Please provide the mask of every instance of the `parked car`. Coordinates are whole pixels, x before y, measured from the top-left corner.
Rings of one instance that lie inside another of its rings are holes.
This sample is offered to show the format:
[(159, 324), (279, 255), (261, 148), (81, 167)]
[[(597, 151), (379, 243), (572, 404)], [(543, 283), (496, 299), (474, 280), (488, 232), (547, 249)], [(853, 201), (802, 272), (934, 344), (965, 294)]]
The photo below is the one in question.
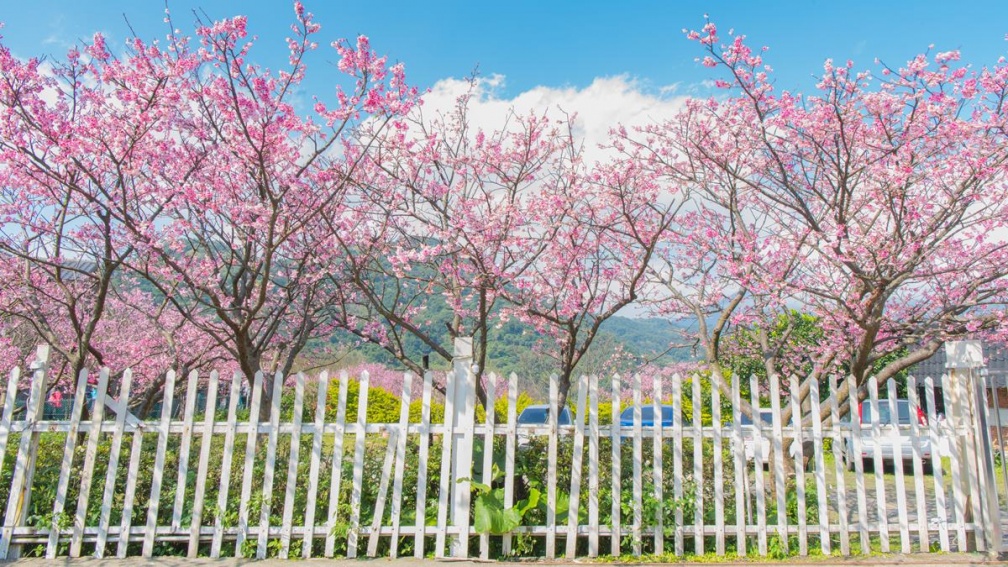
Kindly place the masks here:
[[(619, 423), (622, 429), (622, 437), (631, 437), (634, 424), (634, 407), (631, 406), (624, 409), (620, 414)], [(644, 428), (655, 426), (655, 413), (653, 404), (641, 405), (641, 426)], [(673, 405), (661, 405), (661, 426), (667, 428), (673, 425)]]
[[(929, 470), (932, 454), (930, 439), (925, 429), (927, 424), (926, 416), (920, 408), (911, 411), (909, 400), (899, 399), (896, 403), (898, 433), (894, 438), (892, 426), (894, 422), (888, 400), (879, 400), (876, 413), (869, 401), (862, 402), (858, 409), (858, 418), (861, 424), (859, 437), (860, 445), (860, 454), (855, 453), (853, 436), (857, 434), (853, 428), (845, 440), (844, 459), (849, 470), (854, 470), (857, 457), (874, 466), (876, 443), (871, 424), (878, 423), (881, 427), (878, 443), (883, 463), (894, 463), (897, 437), (900, 445), (900, 457), (908, 464), (914, 456), (914, 440), (919, 444), (925, 470)], [(921, 427), (921, 435), (914, 439), (911, 419), (917, 419)]]
[[(518, 429), (517, 438), (519, 447), (527, 446), (535, 433), (528, 431), (535, 426), (544, 426), (547, 424), (549, 415), (549, 404), (527, 406), (518, 417), (517, 421)], [(568, 407), (563, 407), (558, 415), (558, 425), (571, 425), (573, 421), (572, 413)]]
[[(747, 462), (755, 461), (757, 447), (759, 447), (764, 468), (768, 468), (771, 461), (772, 439), (773, 410), (769, 408), (762, 408), (757, 411), (761, 422), (759, 427), (755, 426), (752, 418), (744, 414), (740, 418), (744, 455)], [(804, 456), (807, 460), (811, 457), (813, 448), (810, 442), (806, 438)], [(797, 458), (798, 448), (797, 443), (791, 443), (788, 453), (792, 459)], [(785, 429), (790, 425), (784, 424)], [(730, 424), (724, 427), (731, 428)]]

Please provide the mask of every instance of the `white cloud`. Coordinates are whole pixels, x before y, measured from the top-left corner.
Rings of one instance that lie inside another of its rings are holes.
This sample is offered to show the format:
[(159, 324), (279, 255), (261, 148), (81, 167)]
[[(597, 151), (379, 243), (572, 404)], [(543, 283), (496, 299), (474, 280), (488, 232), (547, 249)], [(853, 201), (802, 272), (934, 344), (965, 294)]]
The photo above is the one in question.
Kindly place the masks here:
[[(470, 125), (487, 130), (499, 130), (505, 126), (504, 121), (510, 108), (519, 114), (547, 111), (551, 116), (576, 115), (576, 133), (584, 142), (586, 157), (591, 160), (601, 159), (605, 154), (598, 146), (607, 142), (609, 130), (620, 125), (629, 128), (670, 118), (681, 108), (687, 96), (676, 96), (677, 85), (669, 85), (654, 89), (647, 89), (637, 81), (627, 76), (599, 77), (585, 88), (538, 86), (508, 98), (501, 95), (505, 82), (505, 76), (495, 74), (477, 79), (469, 114)], [(468, 93), (470, 85), (468, 80), (448, 78), (437, 82), (424, 97), (423, 113), (448, 112), (455, 104), (458, 97)]]

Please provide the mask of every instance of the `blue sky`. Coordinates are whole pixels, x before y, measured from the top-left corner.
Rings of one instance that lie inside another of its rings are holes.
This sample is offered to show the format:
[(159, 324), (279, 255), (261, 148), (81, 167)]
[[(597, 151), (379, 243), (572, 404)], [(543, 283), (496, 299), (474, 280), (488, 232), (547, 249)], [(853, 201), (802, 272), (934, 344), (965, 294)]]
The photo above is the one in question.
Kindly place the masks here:
[[(378, 51), (406, 64), (411, 81), (426, 89), (446, 77), (464, 77), (478, 66), (482, 76), (503, 75), (502, 95), (513, 96), (537, 86), (586, 88), (597, 77), (627, 76), (643, 89), (656, 90), (676, 84), (681, 93), (710, 77), (710, 72), (693, 61), (700, 51), (682, 36), (682, 28), (699, 28), (704, 13), (709, 13), (723, 31), (731, 28), (748, 35), (754, 44), (770, 45), (769, 62), (776, 68), (779, 86), (808, 92), (824, 58), (852, 59), (864, 68), (877, 56), (894, 65), (933, 44), (937, 50), (962, 49), (964, 61), (986, 66), (1008, 51), (1008, 1), (922, 2), (861, 1), (745, 2), (565, 2), (516, 0), (505, 2), (339, 2), (306, 0), (306, 6), (323, 26), (322, 39), (367, 34)], [(114, 40), (129, 34), (123, 15), (144, 38), (159, 37), (165, 33), (162, 1), (110, 0), (34, 0), (30, 2), (6, 0), (0, 12), (5, 43), (18, 55), (61, 55), (69, 44), (100, 30)], [(293, 12), (289, 1), (170, 0), (169, 5), (178, 28), (191, 29), (194, 8), (201, 8), (213, 19), (243, 13), (250, 17), (249, 28), (262, 39), (255, 58), (278, 65), (284, 56), (282, 40)], [(331, 60), (326, 49), (318, 60)]]

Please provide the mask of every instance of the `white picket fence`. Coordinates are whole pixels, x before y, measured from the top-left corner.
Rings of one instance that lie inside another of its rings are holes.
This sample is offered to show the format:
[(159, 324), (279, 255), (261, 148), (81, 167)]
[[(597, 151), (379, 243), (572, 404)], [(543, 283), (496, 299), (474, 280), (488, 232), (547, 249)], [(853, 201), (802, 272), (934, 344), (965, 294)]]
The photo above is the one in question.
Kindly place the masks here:
[[(492, 410), (484, 423), (446, 418), (447, 423), (432, 423), (433, 374), (428, 373), (418, 385), (409, 374), (404, 379), (398, 423), (368, 423), (369, 376), (360, 375), (356, 416), (347, 416), (349, 377), (342, 373), (334, 384), (324, 372), (317, 379), (314, 419), (304, 419), (308, 378), (296, 375), (292, 409), (282, 410), (282, 378), (275, 377), (268, 422), (259, 422), (263, 376), (256, 375), (247, 420), (239, 421), (239, 387), (230, 387), (225, 405), (218, 395), (222, 381), (216, 372), (202, 381), (196, 373), (188, 375), (180, 420), (173, 417), (176, 375), (168, 373), (161, 418), (142, 422), (127, 412), (131, 373), (123, 373), (113, 400), (108, 369), (100, 372), (90, 418), (83, 419), (89, 375), (79, 376), (69, 421), (41, 421), (46, 364), (34, 368), (27, 401), (19, 419), (14, 419), (20, 372), (10, 373), (0, 425), (0, 480), (9, 485), (0, 541), (0, 559), (31, 553), (54, 557), (151, 555), (186, 552), (189, 556), (391, 556), (487, 556), (519, 553), (566, 557), (631, 554), (787, 554), (1001, 550), (1000, 513), (990, 448), (976, 434), (975, 410), (986, 402), (967, 378), (944, 380), (947, 419), (935, 415), (934, 380), (925, 382), (927, 425), (914, 421), (901, 438), (899, 427), (840, 422), (835, 398), (813, 384), (807, 411), (817, 415), (825, 407), (833, 417), (828, 427), (813, 419), (808, 430), (780, 422), (780, 383), (769, 382), (773, 424), (756, 423), (760, 434), (771, 440), (769, 456), (756, 449), (753, 463), (744, 456), (739, 380), (732, 382), (731, 415), (723, 415), (721, 394), (715, 388), (705, 413), (699, 378), (654, 383), (654, 415), (662, 416), (657, 399), (675, 406), (672, 427), (644, 426), (638, 409), (633, 427), (619, 427), (621, 378), (613, 377), (611, 400), (604, 400), (597, 377), (583, 378), (577, 387), (574, 425), (550, 426), (517, 426), (517, 379), (511, 375), (506, 392), (487, 391), (491, 408), (499, 393), (507, 398), (507, 420), (497, 424)], [(503, 460), (503, 507), (510, 508), (529, 485), (544, 487), (545, 512), (527, 514), (526, 524), (505, 535), (477, 534), (470, 512), (470, 479), (491, 480), (495, 462)], [(911, 467), (896, 458), (892, 475), (877, 467), (867, 475), (859, 458), (847, 473), (842, 454), (845, 440), (892, 438), (896, 444), (908, 434), (914, 441)], [(896, 384), (889, 382), (886, 400), (872, 381), (867, 390), (874, 410), (896, 398)], [(786, 478), (785, 459), (804, 460), (803, 448), (813, 447), (808, 471), (797, 465), (793, 478)], [(466, 415), (456, 411), (455, 380), (448, 379), (445, 416)], [(933, 472), (926, 475), (919, 438), (931, 440)], [(411, 423), (409, 408), (419, 386), (422, 410), (419, 423)], [(641, 376), (632, 377), (634, 408), (642, 408)], [(599, 409), (609, 403), (617, 426), (601, 423)], [(336, 387), (335, 421), (326, 420), (327, 401)], [(920, 406), (915, 380), (907, 387), (912, 407)], [(60, 464), (41, 462), (55, 443)], [(203, 390), (209, 411), (197, 412), (197, 391)], [(518, 438), (537, 435), (530, 448), (519, 447)], [(786, 453), (787, 439), (796, 438), (796, 455)], [(752, 403), (759, 407), (758, 385), (752, 380)], [(482, 440), (482, 460), (468, 457)], [(793, 378), (788, 385), (793, 401), (799, 388)], [(545, 458), (545, 471), (527, 464)], [(226, 418), (218, 421), (217, 407), (226, 408)]]

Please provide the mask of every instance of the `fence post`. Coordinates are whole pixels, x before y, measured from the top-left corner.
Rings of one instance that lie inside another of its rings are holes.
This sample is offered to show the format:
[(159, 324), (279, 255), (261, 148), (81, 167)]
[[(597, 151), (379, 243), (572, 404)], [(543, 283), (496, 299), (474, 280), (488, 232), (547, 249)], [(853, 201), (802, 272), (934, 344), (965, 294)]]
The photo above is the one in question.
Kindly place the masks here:
[(17, 460), (14, 464), (13, 477), (0, 544), (0, 559), (15, 559), (20, 557), (20, 547), (10, 545), (14, 529), (25, 524), (27, 512), (30, 508), (31, 492), (36, 465), (40, 433), (35, 424), (42, 416), (44, 408), (44, 396), (50, 353), (49, 345), (37, 346), (36, 359), (32, 364), (33, 375), (30, 396), (26, 406), (26, 411)]
[(468, 545), (470, 496), (470, 481), (472, 474), (473, 433), (475, 416), (476, 378), (472, 370), (473, 356), (473, 339), (469, 337), (457, 337), (454, 342), (453, 370), (448, 379), (455, 381), (452, 422), (455, 433), (452, 439), (452, 453), (453, 459), (451, 477), (452, 508), (450, 525), (457, 531), (451, 540), (451, 557), (468, 557)]

